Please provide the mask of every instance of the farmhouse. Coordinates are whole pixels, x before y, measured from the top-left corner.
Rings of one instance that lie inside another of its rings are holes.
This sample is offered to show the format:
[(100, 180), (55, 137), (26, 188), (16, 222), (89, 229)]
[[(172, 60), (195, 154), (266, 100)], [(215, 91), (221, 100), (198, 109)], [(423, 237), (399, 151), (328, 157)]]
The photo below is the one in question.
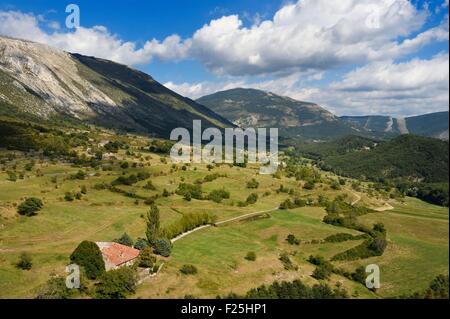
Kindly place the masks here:
[(107, 271), (115, 269), (125, 266), (132, 266), (139, 256), (139, 250), (118, 243), (112, 242), (98, 242), (96, 243), (100, 250), (102, 254), (105, 265), (106, 272)]

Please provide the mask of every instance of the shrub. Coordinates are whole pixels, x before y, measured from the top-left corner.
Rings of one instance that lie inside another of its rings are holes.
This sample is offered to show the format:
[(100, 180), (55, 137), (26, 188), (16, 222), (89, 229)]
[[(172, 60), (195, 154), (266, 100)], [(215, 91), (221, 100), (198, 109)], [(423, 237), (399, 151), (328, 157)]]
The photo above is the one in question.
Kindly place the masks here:
[(362, 266), (361, 266), (357, 268), (354, 273), (351, 274), (351, 279), (364, 285), (365, 285), (365, 283), (367, 275), (364, 267)]
[(85, 172), (81, 170), (80, 169), (77, 173), (71, 176), (72, 179), (84, 180), (86, 176)]
[(176, 192), (177, 195), (184, 196), (186, 199), (187, 194), (189, 194), (191, 198), (197, 199), (200, 200), (202, 199), (202, 192), (201, 185), (197, 184), (193, 184), (181, 183), (178, 188)]
[(28, 198), (18, 206), (18, 212), (20, 215), (29, 216), (34, 216), (39, 211), (43, 208), (43, 204), (41, 200), (37, 198)]
[(197, 274), (198, 270), (197, 269), (194, 265), (186, 264), (187, 265), (183, 265), (180, 269), (180, 272), (185, 275), (192, 275)]
[(339, 190), (341, 189), (341, 185), (336, 181), (333, 181), (330, 186), (333, 190)]
[(128, 267), (125, 267), (103, 273), (99, 279), (99, 282), (96, 286), (95, 295), (96, 293), (96, 298), (103, 299), (124, 299), (135, 292), (136, 288), (137, 277), (136, 272), (132, 268)]
[(126, 233), (125, 233), (119, 238), (114, 240), (114, 242), (127, 246), (132, 247), (134, 243), (131, 237)]
[(315, 183), (312, 181), (308, 181), (304, 184), (303, 188), (309, 190), (313, 190), (315, 186)]
[(325, 238), (324, 241), (327, 242), (334, 243), (343, 242), (351, 240), (356, 240), (361, 239), (365, 237), (364, 235), (354, 236), (350, 234), (346, 233), (339, 233), (337, 234), (331, 235)]
[(342, 299), (349, 298), (348, 293), (344, 289), (337, 287), (335, 289), (331, 289), (328, 285), (322, 283), (311, 287), (304, 284), (299, 280), (296, 280), (292, 282), (275, 282), (269, 286), (264, 285), (257, 288), (251, 289), (244, 297), (236, 296), (233, 297), (252, 299)]
[(380, 237), (376, 237), (369, 246), (369, 250), (370, 249), (378, 256), (382, 255), (384, 251), (387, 246), (387, 242), (385, 238)]
[(72, 295), (72, 291), (67, 288), (66, 284), (65, 279), (60, 277), (55, 277), (57, 278), (52, 278), (47, 281), (39, 290), (37, 294), (36, 299), (53, 299), (57, 300), (68, 299)]
[(285, 252), (284, 252), (280, 254), (279, 260), (281, 261), (283, 265), (286, 270), (298, 270), (298, 266), (297, 266), (290, 260), (289, 255)]
[(87, 190), (86, 186), (82, 185), (84, 186), (81, 186), (81, 193), (83, 194), (87, 194)]
[(230, 193), (227, 191), (223, 189), (221, 190), (215, 190), (211, 191), (209, 195), (208, 194), (208, 199), (213, 201), (217, 203), (219, 203), (224, 199), (229, 199), (230, 197)]
[(151, 248), (146, 248), (141, 251), (139, 259), (139, 267), (146, 268), (152, 268), (153, 266), (156, 262), (156, 257), (153, 255), (152, 250)]
[(75, 197), (74, 199), (74, 196), (72, 192), (66, 192), (65, 195), (64, 199), (67, 201), (72, 202), (70, 201), (74, 201)]
[(143, 250), (148, 247), (149, 247), (149, 245), (146, 239), (140, 238), (139, 237), (134, 245), (134, 248), (139, 250)]
[(245, 257), (246, 260), (250, 261), (254, 261), (256, 260), (256, 256), (255, 252), (248, 252), (246, 256)]
[(84, 268), (86, 275), (89, 279), (95, 279), (101, 275), (105, 270), (105, 266), (101, 251), (97, 245), (93, 242), (87, 241), (83, 241), (73, 252), (70, 257), (70, 261)]
[(250, 194), (247, 198), (246, 203), (250, 205), (256, 203), (258, 199), (258, 195), (255, 193)]
[(331, 271), (328, 267), (321, 265), (319, 266), (317, 266), (315, 270), (313, 272), (312, 277), (318, 280), (324, 280), (329, 279), (331, 275)]
[(169, 197), (170, 195), (170, 194), (167, 189), (164, 189), (162, 195), (164, 197)]
[(171, 253), (172, 248), (172, 244), (171, 241), (165, 238), (161, 238), (155, 241), (154, 252), (164, 257), (169, 257)]
[(152, 191), (156, 190), (156, 188), (151, 181), (148, 181), (146, 185), (145, 184), (144, 189), (150, 190), (154, 190)]
[(8, 179), (6, 179), (12, 182), (16, 182), (17, 180), (17, 176), (15, 172), (9, 171), (7, 172), (8, 176)]
[(30, 270), (32, 267), (32, 260), (31, 256), (27, 253), (22, 253), (19, 257), (19, 259), (17, 263), (16, 262), (16, 267), (23, 270)]
[(185, 213), (181, 218), (165, 228), (162, 232), (162, 236), (169, 238), (173, 238), (181, 234), (201, 226), (214, 223), (215, 221), (215, 216), (211, 215), (207, 213)]
[(259, 186), (259, 182), (255, 179), (253, 178), (252, 180), (247, 182), (247, 188), (252, 189), (257, 189)]
[(299, 245), (300, 243), (300, 242), (293, 234), (289, 234), (286, 239), (287, 242), (291, 245)]

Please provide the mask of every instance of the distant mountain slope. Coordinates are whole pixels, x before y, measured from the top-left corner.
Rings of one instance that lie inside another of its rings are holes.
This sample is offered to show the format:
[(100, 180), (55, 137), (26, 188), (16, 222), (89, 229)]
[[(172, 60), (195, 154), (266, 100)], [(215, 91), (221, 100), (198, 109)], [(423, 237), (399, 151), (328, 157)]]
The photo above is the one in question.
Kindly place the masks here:
[(380, 178), (397, 178), (401, 177), (414, 181), (421, 181), (430, 183), (441, 182), (448, 182), (449, 174), (449, 170), (448, 153), (449, 145), (448, 141), (443, 141), (433, 138), (405, 134), (397, 137), (391, 140), (375, 143), (371, 146), (358, 147), (346, 152), (330, 152), (329, 149), (339, 149), (339, 145), (346, 145), (348, 142), (339, 139), (331, 142), (321, 143), (315, 147), (320, 149), (315, 152), (320, 153), (323, 167), (334, 171), (340, 174), (357, 178), (376, 180)]
[(402, 134), (411, 134), (438, 138), (448, 140), (448, 132), (449, 111), (445, 112), (440, 112), (405, 118), (395, 118), (388, 116), (343, 116), (341, 119), (350, 123), (360, 126), (379, 137), (390, 137)]
[(303, 137), (313, 139), (321, 139), (345, 135), (362, 133), (358, 126), (350, 124), (342, 120), (316, 104), (298, 101), (290, 98), (276, 95), (272, 93), (253, 89), (245, 89), (239, 88), (220, 92), (200, 98), (197, 102), (208, 107), (217, 113), (228, 119), (239, 126), (246, 127), (275, 127), (280, 129), (280, 134), (286, 137)]
[(443, 112), (434, 113), (411, 117), (405, 119), (408, 131), (412, 134), (426, 136), (435, 137), (448, 140), (449, 138), (449, 111)]
[(379, 141), (372, 139), (364, 137), (354, 135), (350, 135), (335, 139), (331, 141), (316, 143), (298, 143), (296, 146), (296, 150), (300, 152), (304, 156), (315, 159), (325, 159), (330, 156), (343, 155), (356, 151), (367, 150), (372, 148), (378, 145)]
[(70, 54), (47, 46), (26, 41), (0, 37), (0, 97), (1, 105), (0, 114), (9, 114), (26, 113), (42, 119), (61, 118), (69, 118), (113, 128), (129, 131), (151, 133), (167, 139), (172, 129), (178, 127), (191, 128), (193, 119), (201, 119), (205, 126), (228, 127), (233, 125), (225, 119), (203, 106), (168, 89), (144, 73), (110, 61)]

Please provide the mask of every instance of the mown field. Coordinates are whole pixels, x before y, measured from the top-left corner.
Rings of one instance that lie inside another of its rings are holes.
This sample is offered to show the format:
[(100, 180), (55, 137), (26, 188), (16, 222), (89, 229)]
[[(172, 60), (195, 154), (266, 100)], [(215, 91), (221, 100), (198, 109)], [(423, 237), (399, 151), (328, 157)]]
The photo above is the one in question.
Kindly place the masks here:
[[(126, 232), (134, 239), (145, 236), (145, 216), (149, 208), (141, 198), (151, 197), (167, 190), (172, 195), (156, 199), (163, 227), (172, 223), (187, 213), (208, 213), (216, 216), (218, 222), (256, 212), (272, 210), (258, 218), (236, 220), (200, 230), (175, 242), (170, 258), (157, 257), (165, 264), (157, 276), (142, 283), (133, 297), (146, 298), (182, 298), (187, 295), (201, 298), (222, 296), (231, 292), (242, 294), (254, 287), (276, 281), (300, 279), (309, 285), (319, 282), (310, 276), (315, 267), (307, 261), (310, 255), (320, 255), (328, 259), (337, 254), (360, 244), (363, 240), (355, 240), (338, 243), (321, 243), (322, 238), (339, 233), (361, 234), (355, 230), (324, 224), (322, 220), (326, 213), (324, 208), (310, 206), (286, 210), (277, 209), (280, 203), (294, 195), (277, 191), (281, 185), (294, 191), (296, 197), (317, 199), (319, 195), (332, 199), (339, 195), (345, 195), (348, 202), (357, 205), (374, 208), (392, 205), (395, 209), (360, 216), (359, 221), (370, 226), (381, 221), (387, 229), (388, 246), (383, 256), (349, 262), (333, 262), (339, 266), (352, 271), (358, 266), (374, 263), (381, 266), (381, 288), (375, 294), (361, 284), (334, 274), (328, 282), (331, 286), (342, 285), (353, 298), (369, 298), (392, 297), (426, 288), (435, 275), (448, 273), (449, 256), (448, 209), (428, 204), (412, 198), (390, 199), (386, 194), (367, 192), (365, 188), (355, 192), (348, 184), (335, 190), (329, 185), (336, 176), (322, 172), (322, 182), (316, 184), (313, 190), (303, 188), (305, 181), (283, 176), (258, 175), (258, 167), (232, 167), (225, 165), (209, 168), (205, 165), (175, 166), (153, 153), (139, 153), (139, 146), (145, 145), (143, 139), (129, 137), (135, 155), (120, 150), (110, 164), (126, 161), (141, 164), (136, 167), (119, 168), (115, 166), (110, 170), (87, 168), (36, 157), (36, 163), (30, 171), (22, 169), (33, 158), (17, 152), (15, 158), (3, 164), (4, 170), (0, 172), (0, 298), (33, 298), (40, 286), (52, 276), (63, 275), (71, 253), (81, 241), (112, 241)], [(174, 193), (180, 183), (192, 183), (214, 173), (221, 174), (219, 178), (201, 185), (205, 194), (218, 189), (226, 189), (231, 197), (219, 203), (208, 200), (186, 200)], [(152, 174), (150, 178), (130, 186), (117, 186), (122, 191), (138, 195), (134, 198), (108, 189), (98, 189), (97, 184), (109, 184), (121, 175), (144, 171)], [(41, 198), (45, 206), (36, 216), (26, 217), (17, 215), (17, 206), (27, 197)], [(33, 258), (33, 268), (27, 271), (18, 269), (14, 264), (22, 252), (28, 252)], [(283, 251), (288, 253), (297, 270), (285, 270), (278, 257)], [(68, 201), (64, 198), (66, 193), (79, 191), (83, 185), (88, 191), (80, 200)], [(9, 182), (7, 172), (13, 165), (24, 174), (23, 179)], [(179, 268), (186, 264), (196, 265), (198, 273), (192, 276), (181, 275)], [(241, 207), (237, 205), (252, 193), (258, 194), (257, 203)], [(291, 233), (303, 242), (299, 245), (289, 245), (285, 239)], [(259, 182), (258, 189), (248, 189), (245, 184), (253, 178)], [(87, 174), (83, 180), (69, 178), (81, 169)], [(256, 261), (249, 261), (244, 258), (248, 252), (256, 252)], [(143, 188), (149, 179), (155, 187), (154, 191)], [(3, 149), (0, 155), (12, 154)]]

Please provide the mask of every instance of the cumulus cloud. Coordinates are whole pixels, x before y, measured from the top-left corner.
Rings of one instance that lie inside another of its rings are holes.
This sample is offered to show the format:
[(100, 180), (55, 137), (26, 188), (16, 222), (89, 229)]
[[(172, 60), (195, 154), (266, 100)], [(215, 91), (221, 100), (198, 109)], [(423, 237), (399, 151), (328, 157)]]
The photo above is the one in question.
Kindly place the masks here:
[[(177, 35), (170, 36), (161, 42), (155, 39), (146, 42), (142, 47), (138, 48), (134, 42), (124, 41), (117, 36), (109, 32), (107, 28), (103, 26), (96, 26), (89, 28), (81, 27), (72, 32), (65, 32), (59, 31), (56, 24), (45, 21), (42, 16), (37, 16), (20, 12), (12, 11), (0, 12), (0, 34), (46, 44), (66, 51), (108, 59), (121, 63), (132, 65), (140, 65), (149, 63), (154, 58), (158, 58), (164, 60), (174, 60), (186, 57), (189, 46), (190, 40), (184, 41)], [(43, 30), (41, 26), (42, 22), (47, 24), (55, 31), (52, 33), (48, 33)]]
[(399, 63), (389, 62), (374, 62), (345, 74), (340, 81), (333, 82), (323, 87), (308, 86), (308, 82), (315, 79), (307, 74), (299, 73), (264, 81), (250, 83), (244, 80), (213, 83), (206, 82), (189, 84), (190, 83), (177, 84), (170, 82), (165, 85), (181, 94), (195, 98), (222, 90), (240, 87), (259, 89), (305, 101), (310, 101), (320, 104), (339, 115), (358, 115), (375, 114), (404, 115), (415, 115), (448, 109), (449, 101), (449, 53), (441, 53), (430, 59), (413, 59), (407, 62)]
[(417, 35), (417, 39), (400, 41), (399, 38), (408, 36), (421, 29), (427, 17), (427, 10), (419, 10), (407, 0), (346, 0), (340, 1), (312, 0), (305, 0), (282, 7), (271, 20), (266, 20), (249, 28), (244, 27), (242, 20), (236, 15), (225, 16), (210, 22), (195, 33), (192, 38), (191, 54), (198, 58), (211, 70), (219, 74), (240, 75), (248, 75), (286, 72), (290, 73), (312, 69), (324, 70), (351, 63), (358, 63), (402, 56), (433, 40), (448, 40), (448, 34), (443, 26), (432, 32)]
[[(269, 19), (256, 15), (249, 26), (244, 22), (250, 20), (244, 16), (230, 15), (219, 7), (214, 11), (214, 15), (225, 15), (209, 22), (185, 39), (175, 34), (162, 39), (151, 39), (141, 45), (122, 39), (103, 26), (81, 27), (74, 31), (66, 31), (41, 16), (13, 11), (0, 11), (0, 34), (43, 43), (68, 51), (99, 57), (130, 65), (144, 65), (155, 59), (167, 61), (194, 59), (199, 61), (209, 70), (219, 76), (215, 82), (183, 83), (169, 82), (165, 85), (183, 95), (195, 98), (218, 91), (239, 87), (256, 88), (302, 100), (307, 100), (319, 103), (339, 114), (414, 114), (434, 111), (448, 108), (448, 52), (429, 59), (414, 59), (401, 63), (394, 62), (414, 53), (419, 49), (431, 43), (449, 41), (448, 14), (440, 24), (431, 28), (425, 24), (430, 14), (427, 8), (419, 9), (407, 0), (302, 0), (295, 3), (286, 4)], [(357, 64), (363, 66), (346, 74), (331, 84), (313, 85), (338, 67), (351, 67)], [(443, 0), (440, 8), (448, 8), (448, 0)]]
[(46, 33), (40, 26), (39, 17), (19, 12), (0, 12), (0, 33), (12, 36), (45, 43), (69, 51), (111, 59), (115, 61), (130, 64), (147, 64), (154, 58), (165, 60), (178, 60), (186, 58), (198, 59), (211, 71), (217, 74), (237, 76), (268, 74), (290, 74), (312, 70), (326, 70), (347, 64), (371, 62), (375, 60), (395, 58), (415, 51), (420, 47), (433, 41), (448, 41), (448, 20), (440, 26), (418, 34), (413, 38), (408, 38), (423, 27), (428, 14), (428, 10), (418, 10), (409, 0), (343, 0), (339, 1), (317, 0), (303, 0), (282, 7), (271, 19), (263, 20), (259, 15), (251, 27), (245, 27), (241, 18), (237, 15), (228, 15), (211, 21), (198, 30), (189, 39), (182, 39), (177, 35), (172, 35), (163, 40), (152, 39), (139, 47), (133, 42), (125, 41), (110, 32), (104, 27), (80, 28), (73, 32), (62, 32), (56, 29), (51, 33)]
[(430, 59), (413, 59), (407, 62), (397, 63), (392, 62), (386, 63), (375, 62), (347, 73), (342, 80), (331, 83), (328, 87), (310, 96), (339, 114), (381, 114), (404, 115), (414, 115), (437, 111), (448, 110), (449, 100), (449, 53), (441, 53)]

